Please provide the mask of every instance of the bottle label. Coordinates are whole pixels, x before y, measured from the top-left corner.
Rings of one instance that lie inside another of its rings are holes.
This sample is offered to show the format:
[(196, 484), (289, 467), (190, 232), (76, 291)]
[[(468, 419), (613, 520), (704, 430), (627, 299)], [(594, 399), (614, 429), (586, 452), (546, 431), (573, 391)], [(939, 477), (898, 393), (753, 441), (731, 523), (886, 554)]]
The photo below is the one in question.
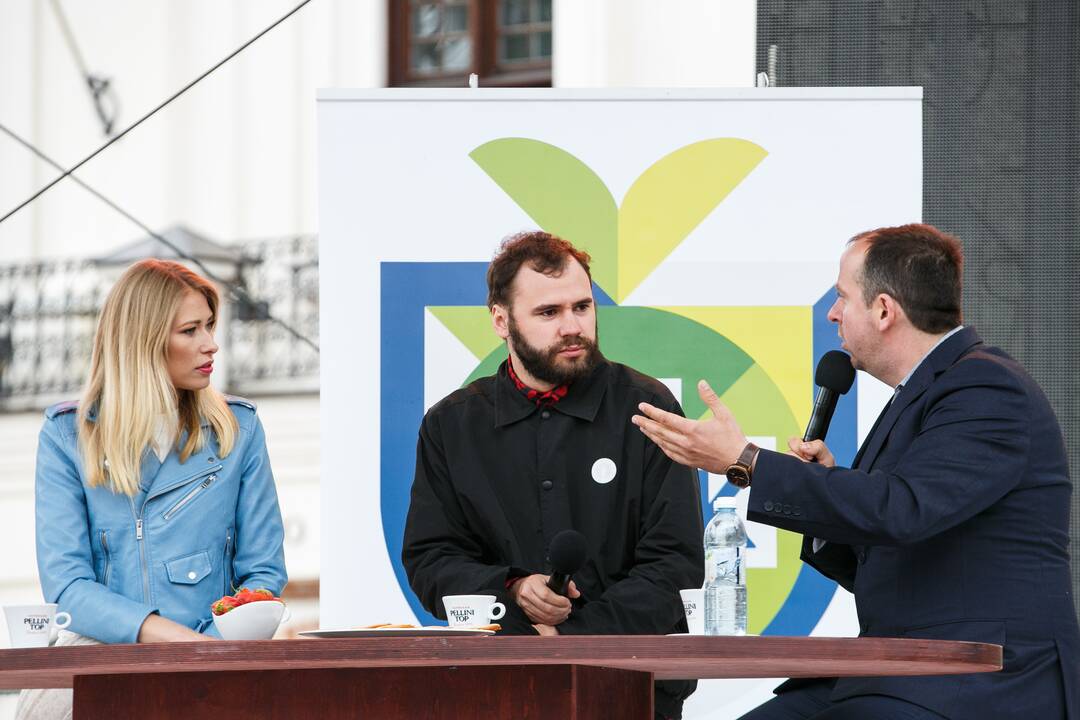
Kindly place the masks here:
[(743, 574), (741, 547), (719, 549), (717, 548), (707, 550), (705, 556), (705, 585), (738, 585), (743, 584)]

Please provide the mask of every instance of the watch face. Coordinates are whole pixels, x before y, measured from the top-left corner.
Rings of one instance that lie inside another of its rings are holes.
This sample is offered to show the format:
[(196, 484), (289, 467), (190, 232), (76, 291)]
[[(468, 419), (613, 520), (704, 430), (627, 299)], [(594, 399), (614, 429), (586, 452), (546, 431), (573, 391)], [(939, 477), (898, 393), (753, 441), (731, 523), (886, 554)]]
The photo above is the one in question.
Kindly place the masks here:
[(748, 487), (750, 480), (750, 476), (746, 468), (739, 465), (732, 465), (727, 469), (726, 474), (727, 479), (734, 485), (741, 488)]

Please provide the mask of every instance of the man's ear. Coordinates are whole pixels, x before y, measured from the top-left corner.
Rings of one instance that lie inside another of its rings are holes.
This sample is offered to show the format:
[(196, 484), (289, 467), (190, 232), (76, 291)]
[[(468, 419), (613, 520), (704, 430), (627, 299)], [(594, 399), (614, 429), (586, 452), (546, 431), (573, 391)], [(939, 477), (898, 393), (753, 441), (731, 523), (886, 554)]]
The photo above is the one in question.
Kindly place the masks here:
[(501, 339), (505, 340), (510, 336), (509, 327), (509, 309), (499, 304), (494, 304), (490, 309), (493, 328), (496, 333)]
[(895, 325), (902, 317), (906, 317), (902, 308), (897, 301), (888, 294), (883, 293), (878, 295), (875, 301), (874, 310), (879, 331), (883, 331)]

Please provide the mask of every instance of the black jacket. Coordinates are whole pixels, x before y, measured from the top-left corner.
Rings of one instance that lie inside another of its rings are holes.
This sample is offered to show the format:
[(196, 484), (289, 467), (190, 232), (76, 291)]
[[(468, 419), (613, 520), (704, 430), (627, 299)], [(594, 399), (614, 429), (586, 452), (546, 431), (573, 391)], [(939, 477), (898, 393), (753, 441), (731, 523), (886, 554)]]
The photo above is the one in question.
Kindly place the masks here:
[[(582, 594), (569, 618), (556, 629), (562, 634), (663, 634), (686, 629), (679, 589), (700, 587), (703, 581), (703, 530), (699, 485), (693, 471), (670, 460), (630, 422), (641, 401), (681, 414), (681, 409), (665, 385), (628, 367), (602, 360), (590, 376), (572, 385), (567, 396), (551, 408), (540, 409), (513, 386), (504, 362), (496, 375), (475, 381), (439, 402), (425, 416), (419, 434), (416, 469), (401, 556), (412, 587), (426, 609), (443, 619), (442, 596), (486, 591), (504, 598), (507, 579), (551, 571), (546, 552), (553, 536), (564, 529), (576, 529), (588, 539), (588, 562), (573, 578)], [(523, 613), (508, 601), (507, 630), (534, 632)], [(604, 457), (615, 462), (616, 476), (608, 483), (594, 480), (593, 465)], [(677, 715), (677, 708), (664, 707), (663, 691), (657, 695), (657, 710)]]

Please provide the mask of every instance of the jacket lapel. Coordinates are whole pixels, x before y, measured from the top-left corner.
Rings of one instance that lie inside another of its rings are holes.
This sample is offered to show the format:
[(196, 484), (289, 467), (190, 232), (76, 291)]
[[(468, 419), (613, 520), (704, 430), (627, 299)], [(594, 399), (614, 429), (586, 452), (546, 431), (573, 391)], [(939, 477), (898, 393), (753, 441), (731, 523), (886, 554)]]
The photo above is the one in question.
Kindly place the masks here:
[(928, 373), (924, 364), (909, 380), (908, 384), (903, 387), (880, 420), (877, 426), (867, 438), (857, 455), (854, 465), (857, 469), (870, 469), (884, 445), (885, 441), (890, 433), (893, 426), (904, 409), (908, 406), (924, 392), (933, 378)]
[(862, 458), (869, 445), (869, 440), (874, 436), (889, 410), (890, 410), (896, 399), (895, 393), (893, 397), (889, 399), (872, 426), (863, 443), (858, 449), (851, 465), (852, 469), (859, 469)]
[(147, 492), (152, 486), (162, 466), (155, 453), (152, 448), (148, 446), (145, 450), (140, 467), (140, 487), (143, 492)]
[(905, 408), (921, 396), (938, 376), (954, 364), (974, 346), (982, 342), (973, 328), (965, 327), (940, 345), (924, 359), (866, 439), (858, 452), (852, 465), (856, 469), (870, 470), (882, 449), (893, 427)]

